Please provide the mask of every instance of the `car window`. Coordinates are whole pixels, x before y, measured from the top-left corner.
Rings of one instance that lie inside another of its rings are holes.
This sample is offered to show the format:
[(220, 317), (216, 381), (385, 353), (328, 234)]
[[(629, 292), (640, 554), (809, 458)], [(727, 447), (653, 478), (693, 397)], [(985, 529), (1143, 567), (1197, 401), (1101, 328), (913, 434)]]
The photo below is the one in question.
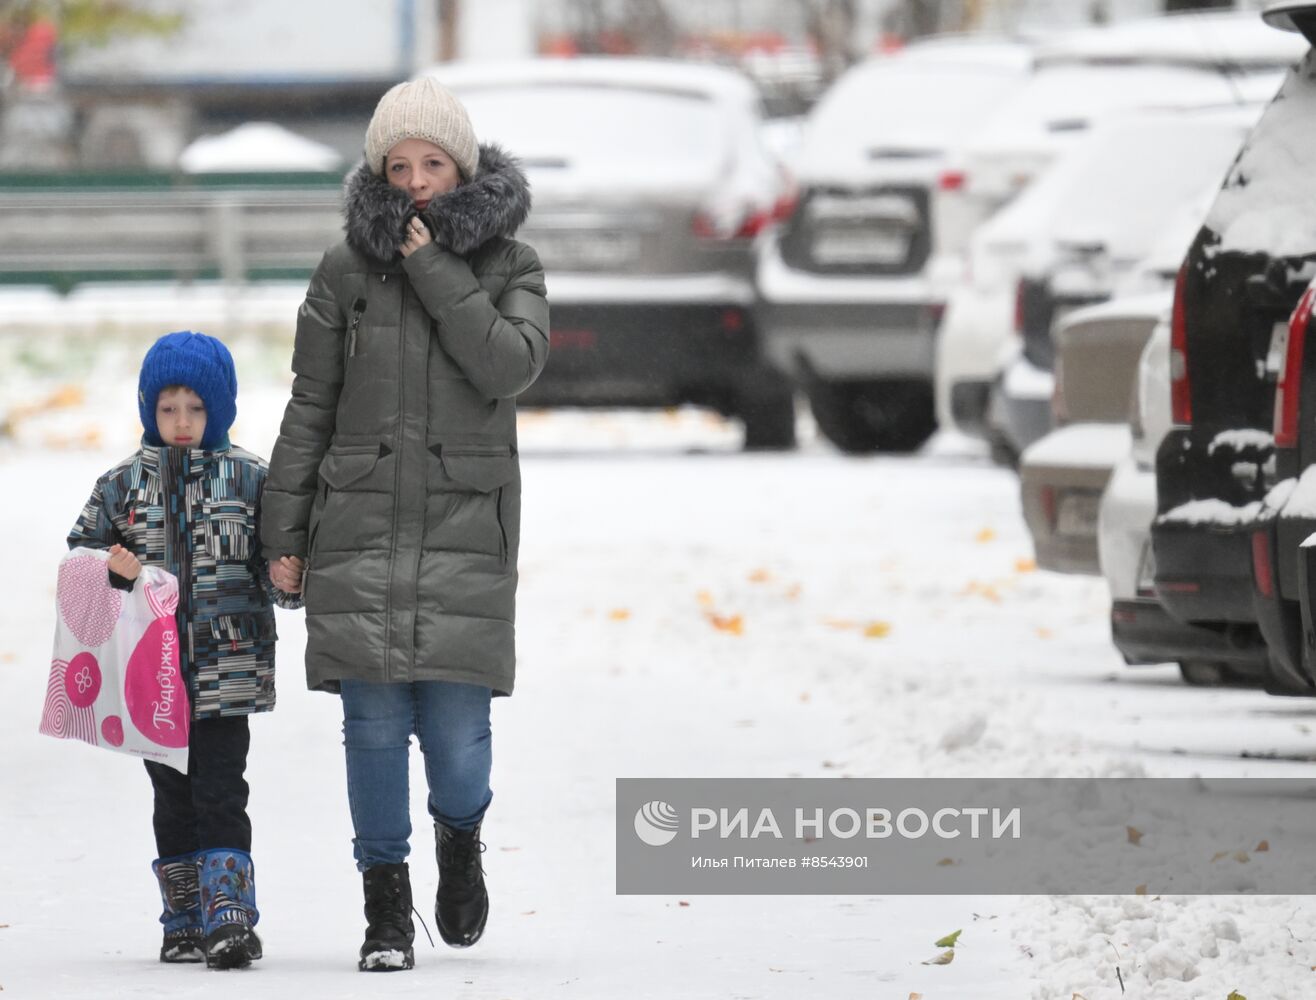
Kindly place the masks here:
[(737, 130), (728, 127), (726, 110), (707, 96), (681, 91), (659, 91), (620, 86), (593, 87), (576, 84), (538, 83), (531, 85), (462, 89), (459, 94), (479, 128), (480, 140), (506, 143), (531, 168), (591, 171), (613, 168), (620, 163), (645, 169), (711, 174), (722, 166)]
[(1181, 204), (1198, 200), (1203, 193), (1217, 189), (1247, 134), (1247, 119), (1241, 115), (1234, 121), (1156, 114), (1116, 120), (1097, 130), (1082, 151), (1075, 150), (1073, 161), (1060, 167), (1069, 173), (1063, 201), (1067, 208), (1058, 218), (1055, 234), (1058, 239), (1075, 242), (1101, 242), (1116, 257), (1140, 256), (1152, 247), (1167, 221)]

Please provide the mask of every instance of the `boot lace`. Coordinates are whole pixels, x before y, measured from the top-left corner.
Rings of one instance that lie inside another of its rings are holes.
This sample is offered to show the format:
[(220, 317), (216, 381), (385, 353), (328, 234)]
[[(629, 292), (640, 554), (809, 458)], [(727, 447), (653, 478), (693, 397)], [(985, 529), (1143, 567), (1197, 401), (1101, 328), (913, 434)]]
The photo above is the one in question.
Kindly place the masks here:
[(441, 875), (452, 875), (468, 883), (474, 882), (483, 875), (481, 856), (486, 849), (485, 843), (479, 840), (476, 831), (452, 831), (447, 834), (446, 850), (441, 852)]

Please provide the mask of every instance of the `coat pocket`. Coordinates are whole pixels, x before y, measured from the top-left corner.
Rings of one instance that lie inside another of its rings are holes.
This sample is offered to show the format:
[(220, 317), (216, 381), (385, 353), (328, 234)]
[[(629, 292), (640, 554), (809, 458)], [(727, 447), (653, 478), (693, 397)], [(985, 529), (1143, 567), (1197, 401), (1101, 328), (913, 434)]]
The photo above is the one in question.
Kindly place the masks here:
[(239, 499), (210, 500), (202, 502), (202, 516), (203, 544), (208, 555), (217, 563), (246, 563), (251, 557), (255, 531), (255, 515), (252, 506)]
[[(251, 684), (262, 690), (271, 685), (277, 632), (273, 612), (263, 611), (212, 616), (208, 621), (212, 641), (197, 657), (198, 676), (204, 691), (208, 683), (233, 683), (234, 671), (241, 675), (254, 670), (250, 677)], [(260, 693), (253, 689), (253, 697)]]
[(491, 509), (498, 533), (498, 549), (500, 560), (505, 563), (509, 556), (510, 549), (507, 525), (504, 512), (504, 492), (510, 488), (518, 473), (518, 460), (512, 445), (458, 445), (437, 443), (430, 446), (430, 450), (439, 457), (446, 475), (458, 488), (484, 495), (480, 502)]
[(429, 449), (440, 458), (449, 478), (482, 493), (492, 492), (512, 481), (517, 472), (517, 459), (510, 445), (494, 446), (481, 446), (434, 444)]
[(337, 490), (349, 489), (368, 477), (375, 470), (380, 458), (389, 453), (386, 445), (374, 443), (369, 445), (333, 446), (326, 453), (319, 468), (319, 474), (328, 486)]
[(276, 622), (272, 613), (240, 613), (214, 616), (209, 620), (212, 637), (221, 643), (248, 642), (259, 640), (277, 640)]

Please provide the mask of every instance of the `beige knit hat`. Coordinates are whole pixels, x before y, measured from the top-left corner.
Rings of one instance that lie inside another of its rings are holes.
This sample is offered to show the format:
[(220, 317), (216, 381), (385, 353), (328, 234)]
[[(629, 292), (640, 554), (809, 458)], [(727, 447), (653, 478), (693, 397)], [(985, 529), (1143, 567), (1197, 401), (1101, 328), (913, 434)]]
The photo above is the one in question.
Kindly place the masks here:
[(393, 146), (409, 137), (433, 142), (451, 156), (465, 179), (472, 178), (478, 168), (479, 154), (477, 140), (466, 109), (454, 95), (431, 77), (423, 77), (393, 86), (380, 99), (367, 129), (365, 144), (365, 157), (370, 170), (376, 174), (382, 173), (386, 155)]

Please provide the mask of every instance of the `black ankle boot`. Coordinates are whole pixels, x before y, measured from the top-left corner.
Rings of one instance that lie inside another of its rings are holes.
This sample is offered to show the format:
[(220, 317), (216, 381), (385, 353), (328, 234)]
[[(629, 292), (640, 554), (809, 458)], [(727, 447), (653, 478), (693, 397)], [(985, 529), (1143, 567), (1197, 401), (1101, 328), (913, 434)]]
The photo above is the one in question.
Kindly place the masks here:
[(435, 822), (439, 876), (439, 884), (436, 901), (436, 919), (441, 937), (448, 944), (455, 947), (467, 947), (477, 942), (484, 931), (489, 908), (480, 856), (485, 847), (479, 840), (480, 826), (464, 831)]
[(414, 968), (414, 925), (412, 919), (412, 896), (407, 863), (372, 866), (363, 872), (364, 910), (367, 921), (365, 940), (360, 950), (359, 971), (391, 971)]

